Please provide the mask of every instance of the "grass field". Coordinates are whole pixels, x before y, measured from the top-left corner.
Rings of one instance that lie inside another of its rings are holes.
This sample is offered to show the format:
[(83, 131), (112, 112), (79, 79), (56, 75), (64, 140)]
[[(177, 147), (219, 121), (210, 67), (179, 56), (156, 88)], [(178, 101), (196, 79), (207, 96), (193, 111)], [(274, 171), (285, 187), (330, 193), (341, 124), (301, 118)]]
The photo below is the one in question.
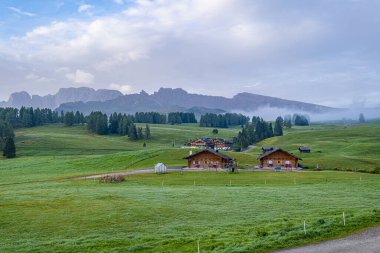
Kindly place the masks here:
[[(202, 172), (171, 173), (162, 175), (139, 175), (127, 176), (126, 181), (120, 184), (100, 184), (96, 181), (72, 181), (66, 179), (71, 177), (152, 167), (156, 162), (163, 162), (171, 166), (184, 166), (188, 149), (180, 148), (188, 139), (211, 136), (211, 129), (188, 125), (177, 126), (163, 125), (151, 125), (153, 140), (147, 141), (147, 148), (142, 148), (143, 141), (131, 142), (126, 137), (112, 136), (99, 136), (88, 133), (84, 127), (69, 128), (58, 125), (16, 130), (16, 141), (19, 158), (7, 160), (0, 157), (0, 252), (196, 252), (198, 239), (200, 240), (201, 252), (265, 252), (274, 249), (303, 244), (344, 235), (356, 230), (380, 223), (380, 175), (348, 172), (263, 172), (241, 171), (237, 174)], [(380, 134), (380, 122), (361, 125), (342, 126), (324, 125), (296, 128), (286, 131), (285, 136), (268, 139), (258, 145), (276, 145), (296, 153), (299, 145), (307, 145), (312, 147), (314, 153), (301, 155), (303, 164), (312, 167), (318, 165), (323, 168), (355, 168), (369, 171), (379, 166)], [(257, 164), (256, 157), (261, 149), (253, 148), (244, 153), (228, 153), (237, 159), (241, 167), (252, 167)], [(240, 128), (220, 129), (219, 137), (228, 138), (237, 134)], [(346, 226), (343, 226), (342, 212), (346, 215)], [(304, 220), (308, 226), (306, 236), (303, 229)]]
[[(380, 121), (365, 124), (347, 125), (314, 125), (307, 127), (298, 127), (285, 132), (285, 136), (267, 139), (260, 143), (261, 145), (278, 146), (290, 151), (303, 159), (300, 163), (311, 168), (315, 168), (318, 166), (322, 169), (355, 170), (372, 171), (377, 168), (380, 170)], [(299, 146), (310, 146), (313, 152), (309, 154), (301, 154), (297, 151)], [(256, 150), (252, 152), (258, 154)]]
[[(186, 172), (161, 175), (138, 175), (128, 176), (125, 182), (118, 184), (100, 184), (96, 181), (41, 182), (0, 186), (0, 196), (2, 200), (0, 206), (0, 252), (186, 252), (195, 252), (199, 239), (202, 252), (263, 252), (273, 249), (311, 242), (346, 234), (354, 230), (380, 222), (380, 175), (337, 172), (242, 172), (237, 174), (202, 172)], [(346, 226), (343, 226), (342, 211), (346, 216)], [(306, 236), (303, 229), (304, 220), (307, 225)]]

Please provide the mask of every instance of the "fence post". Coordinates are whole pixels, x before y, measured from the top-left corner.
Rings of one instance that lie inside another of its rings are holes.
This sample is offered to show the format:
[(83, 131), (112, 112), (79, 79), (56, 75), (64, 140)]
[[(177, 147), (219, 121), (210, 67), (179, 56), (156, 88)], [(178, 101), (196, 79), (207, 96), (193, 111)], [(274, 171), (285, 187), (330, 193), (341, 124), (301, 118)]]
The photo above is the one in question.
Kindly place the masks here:
[(200, 253), (200, 241), (198, 239), (197, 244), (197, 250), (198, 248), (197, 252)]
[(343, 211), (343, 223), (345, 227), (346, 224), (345, 213)]
[(306, 221), (304, 219), (304, 233), (306, 236)]

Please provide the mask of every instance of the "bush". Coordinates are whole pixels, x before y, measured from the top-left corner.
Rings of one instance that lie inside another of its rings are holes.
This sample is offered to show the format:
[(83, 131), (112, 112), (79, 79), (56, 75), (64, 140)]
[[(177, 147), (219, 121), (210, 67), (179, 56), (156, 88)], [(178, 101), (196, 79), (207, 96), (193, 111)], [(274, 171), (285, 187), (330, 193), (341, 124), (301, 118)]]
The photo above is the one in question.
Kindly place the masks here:
[(119, 183), (124, 181), (126, 179), (121, 175), (107, 175), (102, 177), (98, 180), (102, 183)]
[(266, 230), (265, 228), (259, 228), (258, 230), (257, 228), (256, 235), (260, 237), (264, 237), (268, 235), (269, 234)]
[(380, 174), (380, 167), (377, 167), (373, 169), (370, 171), (370, 173), (375, 174)]
[(321, 225), (326, 223), (324, 219), (318, 219), (317, 222), (317, 224)]

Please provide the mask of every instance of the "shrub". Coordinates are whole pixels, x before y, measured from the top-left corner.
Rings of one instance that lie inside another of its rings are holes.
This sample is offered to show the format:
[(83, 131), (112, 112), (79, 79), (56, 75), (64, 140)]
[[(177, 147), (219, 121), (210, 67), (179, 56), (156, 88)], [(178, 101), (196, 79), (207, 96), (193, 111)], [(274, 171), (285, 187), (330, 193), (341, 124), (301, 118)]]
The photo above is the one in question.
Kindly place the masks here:
[(107, 175), (102, 177), (98, 180), (102, 183), (119, 183), (124, 181), (126, 179), (121, 175)]
[(317, 221), (318, 222), (316, 223), (320, 225), (325, 224), (325, 220), (323, 219), (318, 219)]
[(256, 232), (256, 235), (260, 237), (264, 237), (268, 235), (268, 233), (265, 228), (258, 228)]

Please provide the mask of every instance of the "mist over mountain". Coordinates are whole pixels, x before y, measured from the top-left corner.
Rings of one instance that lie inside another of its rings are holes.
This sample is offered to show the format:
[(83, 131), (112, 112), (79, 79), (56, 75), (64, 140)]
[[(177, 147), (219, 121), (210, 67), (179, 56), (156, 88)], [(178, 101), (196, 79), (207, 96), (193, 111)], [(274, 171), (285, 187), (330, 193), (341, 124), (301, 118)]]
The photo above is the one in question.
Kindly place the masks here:
[(121, 92), (114, 90), (110, 90), (102, 89), (96, 90), (92, 88), (82, 87), (80, 88), (62, 88), (54, 95), (38, 96), (40, 95), (31, 95), (24, 91), (11, 94), (9, 99), (5, 102), (0, 102), (0, 107), (11, 107), (20, 108), (21, 106), (47, 108), (54, 109), (65, 103), (74, 102), (105, 101), (114, 99), (123, 95)]
[(57, 110), (62, 111), (80, 111), (86, 114), (98, 110), (107, 113), (117, 112), (128, 113), (154, 111), (165, 113), (165, 112), (182, 111), (191, 111), (197, 114), (203, 114), (207, 112), (214, 112), (219, 113), (235, 111), (250, 112), (257, 110), (262, 107), (281, 108), (294, 111), (298, 111), (314, 113), (321, 113), (334, 110), (334, 108), (308, 103), (288, 100), (272, 97), (248, 93), (240, 93), (231, 98), (188, 93), (184, 90), (179, 88), (175, 89), (169, 88), (161, 88), (157, 91), (150, 95), (144, 91), (137, 94), (124, 95), (111, 100), (105, 101), (75, 102), (62, 104)]

